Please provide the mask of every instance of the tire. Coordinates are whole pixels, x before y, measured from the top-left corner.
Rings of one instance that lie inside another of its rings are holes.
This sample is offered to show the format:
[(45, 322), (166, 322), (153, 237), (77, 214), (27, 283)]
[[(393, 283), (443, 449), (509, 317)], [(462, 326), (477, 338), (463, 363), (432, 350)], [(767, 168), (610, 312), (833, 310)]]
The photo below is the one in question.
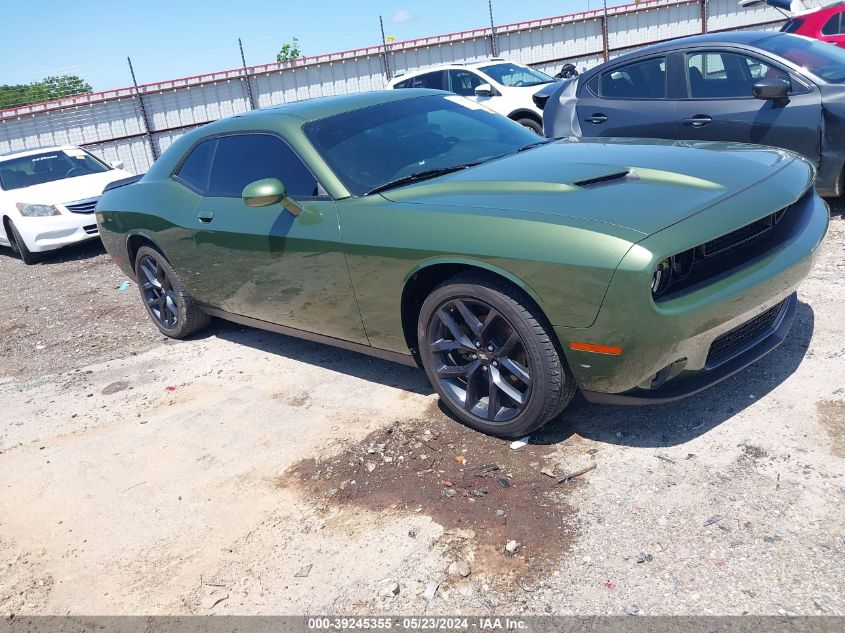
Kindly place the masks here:
[(142, 246), (136, 254), (135, 271), (141, 297), (148, 314), (156, 326), (164, 335), (176, 339), (183, 339), (207, 327), (211, 320), (209, 316), (196, 305), (172, 267), (164, 256), (156, 250), (148, 246)]
[(516, 119), (516, 122), (533, 131), (539, 136), (543, 136), (543, 129), (542, 124), (531, 118), (524, 118)]
[[(417, 332), (421, 360), (429, 380), (444, 404), (462, 423), (481, 432), (502, 437), (519, 437), (529, 434), (560, 414), (574, 396), (576, 384), (550, 332), (551, 328), (534, 302), (521, 290), (490, 276), (474, 273), (464, 273), (445, 281), (433, 290), (423, 303), (419, 316)], [(491, 411), (491, 385), (495, 400)]]
[(13, 250), (18, 253), (25, 264), (30, 265), (36, 264), (43, 260), (41, 253), (34, 253), (29, 250), (21, 236), (11, 220), (8, 220), (7, 227), (10, 234), (10, 243)]

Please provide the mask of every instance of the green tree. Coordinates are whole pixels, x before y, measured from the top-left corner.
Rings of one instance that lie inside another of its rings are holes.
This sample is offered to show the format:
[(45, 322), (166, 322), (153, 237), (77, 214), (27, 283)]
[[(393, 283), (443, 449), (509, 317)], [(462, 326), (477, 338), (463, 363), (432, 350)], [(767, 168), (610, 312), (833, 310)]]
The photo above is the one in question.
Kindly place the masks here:
[(40, 81), (33, 82), (29, 84), (5, 85), (0, 85), (0, 109), (32, 104), (92, 92), (92, 87), (78, 76), (66, 75), (50, 76)]
[(298, 59), (302, 56), (299, 47), (299, 43), (297, 37), (292, 37), (292, 43), (284, 43), (281, 49), (277, 55), (277, 61), (280, 62), (290, 61)]

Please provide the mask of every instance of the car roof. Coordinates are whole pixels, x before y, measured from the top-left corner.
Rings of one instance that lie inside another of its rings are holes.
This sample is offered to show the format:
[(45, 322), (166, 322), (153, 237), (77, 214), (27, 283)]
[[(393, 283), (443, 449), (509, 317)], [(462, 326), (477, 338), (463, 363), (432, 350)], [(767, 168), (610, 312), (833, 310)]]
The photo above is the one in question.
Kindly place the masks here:
[(736, 32), (712, 33), (678, 38), (639, 49), (630, 53), (609, 60), (615, 62), (631, 58), (636, 58), (657, 52), (678, 50), (692, 46), (753, 45), (762, 40), (774, 37), (800, 37), (795, 35), (771, 31), (740, 31)]
[(315, 98), (269, 107), (238, 115), (233, 118), (259, 117), (284, 115), (297, 117), (307, 121), (313, 121), (350, 111), (384, 103), (400, 101), (430, 95), (452, 95), (444, 91), (429, 89), (407, 89), (403, 90), (384, 90)]
[(38, 154), (44, 152), (72, 149), (80, 149), (76, 146), (70, 145), (52, 145), (20, 150), (16, 150), (4, 153), (0, 153), (0, 162), (16, 158)]
[(444, 70), (466, 68), (478, 68), (486, 65), (498, 63), (514, 63), (524, 65), (517, 62), (503, 58), (494, 57), (464, 62), (451, 62), (422, 67), (397, 73), (391, 79), (389, 83), (393, 83), (402, 79), (415, 76), (419, 74)]

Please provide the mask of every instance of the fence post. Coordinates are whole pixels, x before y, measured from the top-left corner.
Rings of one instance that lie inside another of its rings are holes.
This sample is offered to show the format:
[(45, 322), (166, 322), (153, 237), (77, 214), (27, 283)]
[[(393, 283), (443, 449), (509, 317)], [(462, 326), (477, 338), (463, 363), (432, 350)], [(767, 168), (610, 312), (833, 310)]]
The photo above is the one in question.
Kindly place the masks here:
[(493, 14), (492, 4), (492, 0), (488, 0), (488, 7), (491, 30), (491, 52), (493, 57), (496, 57), (497, 53), (496, 38), (496, 34), (494, 21)]
[(707, 0), (700, 0), (701, 22), (702, 27), (701, 30), (702, 34), (706, 34), (708, 29), (708, 17)]
[(158, 159), (159, 155), (154, 142), (151, 125), (142, 94), (140, 93), (130, 56), (127, 58), (129, 67), (134, 87), (135, 87), (135, 92), (138, 97), (139, 102), (145, 129), (144, 134), (147, 139), (150, 149), (154, 161)]
[(391, 77), (386, 44), (387, 44), (385, 35), (382, 16), (380, 14), (379, 19), (383, 46), (382, 47), (382, 56), (384, 68), (385, 75), (387, 80), (389, 81)]
[(606, 63), (609, 59), (608, 25), (608, 17), (607, 0), (603, 0), (602, 32), (603, 48), (603, 58)]
[(240, 53), (242, 61), (242, 67), (244, 72), (244, 76), (243, 80), (245, 85), (249, 104), (252, 110), (256, 109), (256, 105), (253, 93), (244, 53), (241, 38), (238, 38)]

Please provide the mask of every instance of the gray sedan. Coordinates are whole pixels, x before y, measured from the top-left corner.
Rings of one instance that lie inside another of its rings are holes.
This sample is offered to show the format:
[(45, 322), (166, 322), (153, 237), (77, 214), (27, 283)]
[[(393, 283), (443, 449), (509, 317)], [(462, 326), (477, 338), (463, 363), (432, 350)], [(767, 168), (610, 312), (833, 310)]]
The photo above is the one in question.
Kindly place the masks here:
[(845, 160), (845, 50), (820, 41), (783, 33), (757, 32), (737, 32), (688, 37), (648, 47), (614, 59), (560, 84), (554, 84), (534, 95), (535, 104), (544, 109), (544, 133), (550, 137), (645, 137), (692, 140), (715, 140), (745, 142), (791, 149), (811, 159), (818, 167), (817, 189), (824, 196), (842, 195)]

